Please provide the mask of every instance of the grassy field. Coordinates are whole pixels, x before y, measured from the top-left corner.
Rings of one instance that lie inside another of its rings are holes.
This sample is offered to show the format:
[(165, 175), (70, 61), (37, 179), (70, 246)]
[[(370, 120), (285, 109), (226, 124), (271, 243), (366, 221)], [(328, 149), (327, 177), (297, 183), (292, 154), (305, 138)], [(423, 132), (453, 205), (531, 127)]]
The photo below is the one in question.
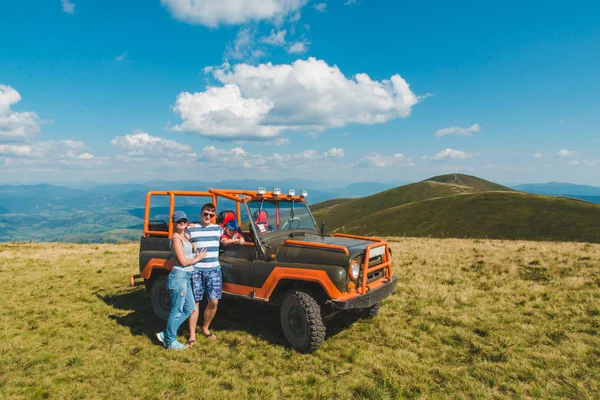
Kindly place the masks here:
[(0, 398), (142, 398), (371, 399), (420, 398), (597, 398), (600, 386), (600, 244), (475, 240), (390, 238), (399, 284), (394, 294), (384, 302), (378, 318), (352, 322), (340, 316), (331, 322), (324, 346), (314, 354), (300, 354), (287, 347), (279, 327), (277, 310), (232, 300), (222, 303), (213, 327), (219, 341), (200, 340), (193, 348), (183, 352), (168, 352), (155, 343), (152, 336), (164, 325), (153, 316), (144, 287), (127, 287), (128, 276), (137, 271), (138, 244), (0, 244), (0, 330)]

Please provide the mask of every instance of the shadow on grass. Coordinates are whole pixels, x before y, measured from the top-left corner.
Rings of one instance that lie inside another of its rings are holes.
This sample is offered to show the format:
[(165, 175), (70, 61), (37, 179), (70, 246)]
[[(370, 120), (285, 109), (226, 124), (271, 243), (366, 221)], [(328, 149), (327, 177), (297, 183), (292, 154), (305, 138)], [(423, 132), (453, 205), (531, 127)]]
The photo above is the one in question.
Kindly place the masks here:
[[(289, 347), (280, 325), (279, 308), (275, 306), (242, 299), (224, 298), (219, 302), (219, 308), (211, 326), (215, 331), (242, 331), (267, 341), (272, 344)], [(146, 336), (154, 340), (155, 333), (163, 329), (166, 323), (156, 317), (151, 308), (149, 294), (145, 290), (141, 289), (117, 295), (103, 295), (97, 292), (96, 295), (108, 305), (116, 309), (133, 311), (124, 316), (110, 315), (109, 317), (121, 325), (129, 328), (132, 334)], [(326, 321), (327, 331), (327, 338), (334, 336), (354, 323), (357, 319), (344, 313), (338, 313)], [(187, 322), (180, 329), (180, 334), (188, 336)], [(204, 303), (200, 302), (200, 312), (202, 316)]]

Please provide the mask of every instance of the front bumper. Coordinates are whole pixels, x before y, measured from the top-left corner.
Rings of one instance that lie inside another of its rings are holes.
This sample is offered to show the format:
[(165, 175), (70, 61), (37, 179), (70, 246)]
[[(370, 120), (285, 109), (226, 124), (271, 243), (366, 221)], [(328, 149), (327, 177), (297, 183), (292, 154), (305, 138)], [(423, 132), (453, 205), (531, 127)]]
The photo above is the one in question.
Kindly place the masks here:
[(343, 301), (333, 300), (329, 301), (332, 307), (339, 310), (360, 309), (370, 307), (381, 301), (393, 292), (398, 282), (397, 277), (393, 275), (392, 280), (376, 288), (371, 290), (364, 294), (359, 295)]

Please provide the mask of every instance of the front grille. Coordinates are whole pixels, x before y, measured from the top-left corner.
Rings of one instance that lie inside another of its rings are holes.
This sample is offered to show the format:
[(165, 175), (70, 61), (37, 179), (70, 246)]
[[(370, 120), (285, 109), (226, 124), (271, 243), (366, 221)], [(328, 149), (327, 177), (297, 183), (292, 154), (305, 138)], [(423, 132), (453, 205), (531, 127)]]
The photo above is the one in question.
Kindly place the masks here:
[(384, 276), (384, 272), (385, 268), (382, 268), (382, 269), (372, 272), (367, 275), (367, 283), (371, 283), (372, 282), (380, 279)]

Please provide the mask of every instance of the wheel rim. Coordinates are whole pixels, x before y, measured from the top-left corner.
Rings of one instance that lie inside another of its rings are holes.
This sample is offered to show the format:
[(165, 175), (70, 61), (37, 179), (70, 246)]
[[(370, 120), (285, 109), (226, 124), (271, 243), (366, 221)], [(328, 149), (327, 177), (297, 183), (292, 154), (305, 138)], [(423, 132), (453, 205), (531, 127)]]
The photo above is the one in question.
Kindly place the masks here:
[(303, 337), (306, 331), (305, 326), (303, 319), (302, 314), (296, 307), (292, 307), (288, 314), (288, 325), (291, 331), (295, 336), (299, 337)]
[(159, 297), (159, 303), (161, 308), (165, 310), (170, 310), (170, 297), (169, 292), (166, 288), (166, 287), (161, 289)]

